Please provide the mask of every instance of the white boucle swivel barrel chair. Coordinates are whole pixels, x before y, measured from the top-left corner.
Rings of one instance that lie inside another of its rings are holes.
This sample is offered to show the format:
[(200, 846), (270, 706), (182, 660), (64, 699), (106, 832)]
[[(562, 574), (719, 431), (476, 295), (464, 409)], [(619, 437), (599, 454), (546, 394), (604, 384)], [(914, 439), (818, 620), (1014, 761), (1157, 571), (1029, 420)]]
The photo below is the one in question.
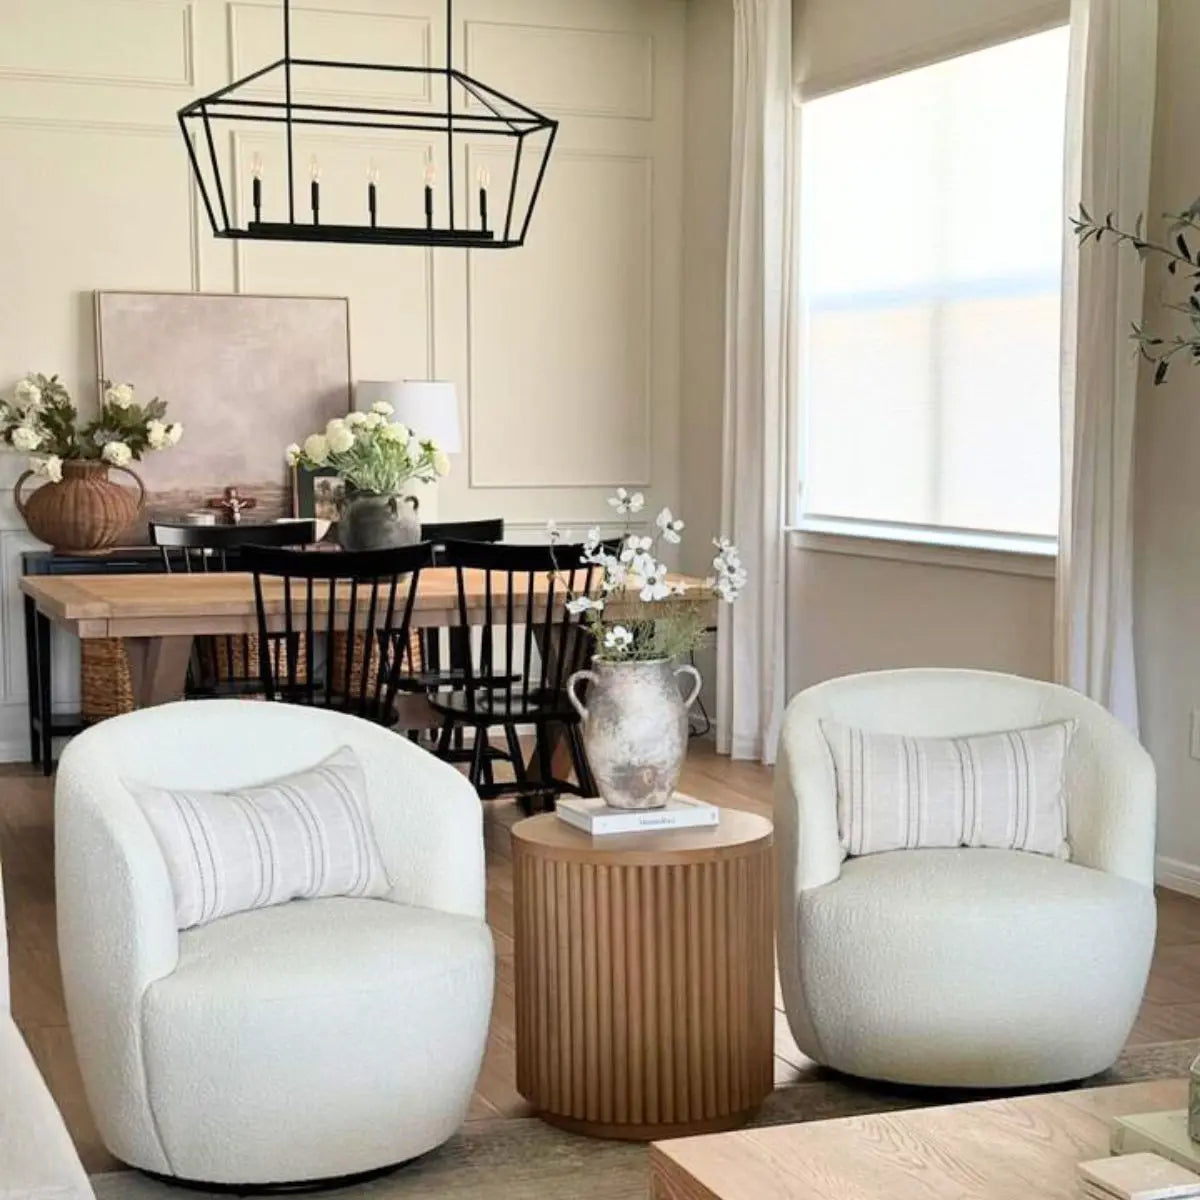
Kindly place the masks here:
[[(167, 705), (108, 720), (75, 738), (61, 758), (55, 795), (59, 941), (69, 1020), (91, 1109), (106, 1147), (127, 1164), (178, 1180), (230, 1185), (290, 1184), (364, 1174), (415, 1158), (450, 1138), (465, 1116), (484, 1052), (493, 988), (493, 944), (484, 917), (485, 892), (481, 805), (462, 775), (396, 733), (340, 713), (278, 704), (220, 700)], [(309, 898), (231, 915), (178, 932), (171, 885), (158, 841), (126, 783), (221, 791), (258, 784), (303, 770), (348, 745), (365, 767), (369, 811), (391, 890), (384, 898)]]
[[(1150, 758), (1130, 733), (1093, 701), (1059, 686), (1009, 676), (963, 670), (901, 670), (836, 679), (796, 695), (785, 715), (776, 780), (776, 827), (780, 888), (778, 955), (785, 1009), (799, 1049), (821, 1064), (858, 1076), (907, 1084), (966, 1087), (1029, 1087), (1085, 1078), (1114, 1063), (1134, 1022), (1146, 983), (1154, 940), (1155, 776)], [(960, 848), (899, 850), (846, 859), (839, 838), (834, 764), (820, 727), (822, 719), (875, 732), (921, 737), (955, 737), (1042, 725), (1072, 718), (1078, 723), (1068, 749), (1064, 775), (1070, 860), (1005, 849)]]

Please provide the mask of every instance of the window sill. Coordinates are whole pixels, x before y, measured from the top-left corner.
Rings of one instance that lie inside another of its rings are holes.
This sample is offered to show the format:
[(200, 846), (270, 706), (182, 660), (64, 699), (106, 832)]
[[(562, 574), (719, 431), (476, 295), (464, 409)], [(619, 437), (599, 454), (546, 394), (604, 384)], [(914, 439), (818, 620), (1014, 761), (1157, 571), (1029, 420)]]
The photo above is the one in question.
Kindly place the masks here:
[(790, 546), (810, 552), (829, 553), (1040, 578), (1054, 578), (1057, 570), (1057, 546), (1056, 539), (961, 530), (941, 529), (831, 518), (807, 517), (787, 530)]

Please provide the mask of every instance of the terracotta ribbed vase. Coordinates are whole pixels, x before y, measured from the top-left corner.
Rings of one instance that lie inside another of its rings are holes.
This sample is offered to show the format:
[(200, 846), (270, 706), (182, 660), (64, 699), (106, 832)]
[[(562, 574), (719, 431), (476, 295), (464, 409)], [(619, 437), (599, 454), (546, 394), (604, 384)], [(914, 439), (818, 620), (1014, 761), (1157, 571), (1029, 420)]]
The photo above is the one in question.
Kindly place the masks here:
[(15, 503), (32, 533), (59, 551), (71, 553), (99, 553), (111, 548), (134, 521), (144, 505), (145, 489), (139, 475), (125, 467), (112, 468), (129, 474), (138, 486), (138, 496), (108, 479), (109, 464), (91, 460), (65, 460), (62, 465), (62, 481), (45, 483), (25, 497), (21, 488), (35, 472), (27, 471), (18, 479), (14, 489)]

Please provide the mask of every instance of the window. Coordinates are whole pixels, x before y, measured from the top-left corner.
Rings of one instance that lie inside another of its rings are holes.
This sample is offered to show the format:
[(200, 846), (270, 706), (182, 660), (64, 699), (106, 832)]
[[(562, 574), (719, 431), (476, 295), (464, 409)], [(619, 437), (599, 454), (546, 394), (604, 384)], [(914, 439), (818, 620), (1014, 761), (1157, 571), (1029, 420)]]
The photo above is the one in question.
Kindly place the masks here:
[(880, 523), (1051, 537), (1057, 532), (1059, 480), (1059, 368), (1061, 256), (1066, 225), (1062, 198), (1068, 31), (1055, 29), (806, 102), (801, 109), (800, 264), (804, 324), (800, 387), (801, 511), (805, 518)]

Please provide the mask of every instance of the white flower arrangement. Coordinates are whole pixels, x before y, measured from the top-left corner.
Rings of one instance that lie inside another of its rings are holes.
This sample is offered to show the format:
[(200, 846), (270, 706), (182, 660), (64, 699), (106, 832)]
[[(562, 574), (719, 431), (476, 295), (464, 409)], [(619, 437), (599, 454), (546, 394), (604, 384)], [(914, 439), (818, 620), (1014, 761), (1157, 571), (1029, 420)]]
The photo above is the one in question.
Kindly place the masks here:
[(379, 401), (367, 412), (353, 412), (330, 421), (324, 431), (309, 435), (302, 444), (292, 443), (285, 452), (289, 465), (312, 469), (333, 468), (358, 492), (395, 496), (412, 480), (429, 483), (448, 474), (450, 470), (449, 458), (433, 440), (420, 438), (404, 425), (391, 420), (395, 410), (385, 401)]
[[(690, 652), (705, 641), (708, 625), (701, 596), (689, 595), (686, 585), (672, 579), (660, 556), (663, 544), (680, 545), (685, 524), (666, 507), (656, 516), (653, 537), (634, 532), (630, 518), (645, 508), (645, 495), (619, 488), (607, 503), (626, 518), (624, 533), (617, 539), (605, 544), (598, 527), (590, 530), (582, 547), (583, 562), (600, 571), (592, 573), (593, 582), (586, 592), (570, 592), (566, 607), (572, 614), (583, 616), (597, 644), (597, 658), (611, 662), (671, 659)], [(727, 603), (735, 602), (749, 579), (735, 547), (726, 538), (714, 539), (713, 575), (706, 580), (707, 591)], [(570, 536), (550, 521), (547, 528), (552, 546), (557, 546)], [(668, 608), (659, 610), (654, 607), (671, 597), (678, 600)], [(604, 618), (609, 610), (620, 614), (610, 622)]]
[(62, 480), (64, 460), (101, 461), (120, 468), (142, 458), (147, 451), (166, 449), (179, 443), (183, 433), (182, 424), (165, 422), (166, 403), (157, 398), (141, 405), (131, 384), (102, 381), (99, 416), (87, 424), (81, 424), (76, 406), (60, 377), (31, 373), (16, 383), (10, 399), (0, 401), (0, 443), (31, 457), (28, 465), (37, 474), (54, 483)]

